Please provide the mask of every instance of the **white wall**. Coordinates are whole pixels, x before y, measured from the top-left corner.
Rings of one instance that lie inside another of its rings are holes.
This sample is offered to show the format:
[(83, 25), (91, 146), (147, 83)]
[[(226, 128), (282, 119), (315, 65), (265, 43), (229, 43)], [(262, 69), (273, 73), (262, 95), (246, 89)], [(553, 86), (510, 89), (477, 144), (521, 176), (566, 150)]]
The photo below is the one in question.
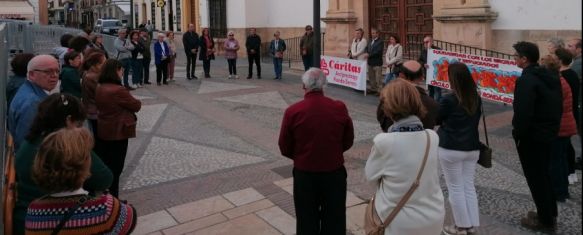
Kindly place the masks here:
[[(267, 9), (270, 9), (266, 22), (269, 25), (266, 27), (303, 27), (307, 25), (313, 25), (313, 0), (297, 0), (293, 1), (285, 0), (269, 0)], [(322, 0), (320, 3), (320, 14), (322, 18), (326, 17), (326, 13), (328, 9), (328, 0)], [(325, 23), (320, 21), (321, 27), (325, 27)]]
[(200, 28), (209, 27), (209, 11), (208, 2), (206, 2), (210, 0), (203, 0), (199, 1), (199, 5), (200, 3), (198, 10), (199, 8), (200, 18)]
[(491, 8), (499, 14), (497, 20), (492, 25), (492, 29), (497, 30), (582, 30), (582, 14), (581, 10), (582, 0), (562, 0), (558, 1), (544, 0), (490, 0)]
[(246, 1), (236, 0), (228, 0), (226, 1), (227, 5), (227, 26), (230, 28), (245, 28), (246, 26)]

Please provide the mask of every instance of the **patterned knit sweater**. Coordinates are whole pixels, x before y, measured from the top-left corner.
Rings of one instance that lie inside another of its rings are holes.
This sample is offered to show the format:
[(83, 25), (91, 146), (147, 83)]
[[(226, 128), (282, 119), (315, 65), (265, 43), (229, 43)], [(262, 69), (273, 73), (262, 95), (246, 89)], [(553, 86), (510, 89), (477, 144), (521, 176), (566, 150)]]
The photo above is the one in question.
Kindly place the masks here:
[[(121, 202), (110, 194), (106, 194), (96, 197), (91, 197), (76, 210), (73, 215), (58, 234), (75, 235), (104, 234), (130, 234), (135, 227), (137, 218), (135, 209), (130, 205)], [(38, 199), (34, 201), (29, 205), (26, 217), (25, 226), (27, 235), (47, 234), (51, 234), (66, 214), (69, 208), (75, 206), (83, 195), (73, 195), (71, 196), (57, 197), (49, 196)]]

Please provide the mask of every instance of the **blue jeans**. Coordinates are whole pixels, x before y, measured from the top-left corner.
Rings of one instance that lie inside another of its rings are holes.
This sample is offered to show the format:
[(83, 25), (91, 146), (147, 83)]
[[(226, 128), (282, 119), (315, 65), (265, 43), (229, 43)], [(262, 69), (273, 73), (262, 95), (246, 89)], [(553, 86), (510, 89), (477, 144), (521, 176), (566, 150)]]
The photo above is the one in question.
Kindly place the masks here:
[(384, 78), (383, 85), (386, 85), (390, 82), (394, 80), (397, 76), (396, 74), (392, 73), (386, 73)]
[(127, 58), (119, 60), (122, 65), (123, 69), (124, 67), (123, 81), (123, 85), (125, 86), (129, 86), (129, 82), (128, 80), (129, 74), (131, 67), (132, 63), (131, 62), (132, 59), (130, 58)]
[(273, 58), (274, 69), (275, 71), (276, 78), (281, 79), (282, 75), (282, 68), (283, 58)]
[(132, 59), (132, 82), (134, 85), (141, 84), (143, 81), (142, 72), (143, 74), (143, 59)]

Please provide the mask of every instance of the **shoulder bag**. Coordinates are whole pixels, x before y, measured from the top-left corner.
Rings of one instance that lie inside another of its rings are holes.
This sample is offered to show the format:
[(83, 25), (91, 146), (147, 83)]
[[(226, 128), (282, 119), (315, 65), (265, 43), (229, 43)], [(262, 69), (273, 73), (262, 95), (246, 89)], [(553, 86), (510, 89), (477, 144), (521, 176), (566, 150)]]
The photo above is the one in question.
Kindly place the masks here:
[[(384, 221), (381, 220), (376, 211), (375, 206), (375, 196), (373, 196), (366, 208), (365, 213), (365, 220), (364, 227), (366, 235), (383, 235), (387, 226), (391, 223), (409, 199), (420, 184), (420, 179), (424, 170), (428, 156), (430, 145), (431, 143), (428, 131), (425, 129), (426, 140), (427, 138), (427, 143), (423, 160), (415, 180), (409, 189)], [(379, 181), (379, 187), (381, 186), (382, 177)]]
[(479, 158), (477, 162), (477, 163), (485, 168), (491, 168), (492, 166), (492, 150), (489, 145), (489, 141), (487, 132), (487, 128), (483, 106), (483, 104), (480, 99), (480, 103), (482, 114), (482, 120), (484, 129), (486, 144), (480, 141), (480, 146), (479, 151), (480, 149)]

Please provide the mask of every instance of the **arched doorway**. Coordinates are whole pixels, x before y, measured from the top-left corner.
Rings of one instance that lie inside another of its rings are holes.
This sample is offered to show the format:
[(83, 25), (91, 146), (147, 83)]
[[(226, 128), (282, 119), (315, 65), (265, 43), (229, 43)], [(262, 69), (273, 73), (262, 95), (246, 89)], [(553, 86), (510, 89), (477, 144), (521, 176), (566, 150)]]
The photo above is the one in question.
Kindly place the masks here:
[(401, 40), (401, 44), (405, 46), (405, 50), (404, 57), (413, 58), (417, 58), (422, 46), (422, 41), (424, 36), (433, 34), (433, 0), (369, 0), (369, 25), (379, 30), (383, 39), (388, 41), (388, 36), (393, 33), (399, 36)]

